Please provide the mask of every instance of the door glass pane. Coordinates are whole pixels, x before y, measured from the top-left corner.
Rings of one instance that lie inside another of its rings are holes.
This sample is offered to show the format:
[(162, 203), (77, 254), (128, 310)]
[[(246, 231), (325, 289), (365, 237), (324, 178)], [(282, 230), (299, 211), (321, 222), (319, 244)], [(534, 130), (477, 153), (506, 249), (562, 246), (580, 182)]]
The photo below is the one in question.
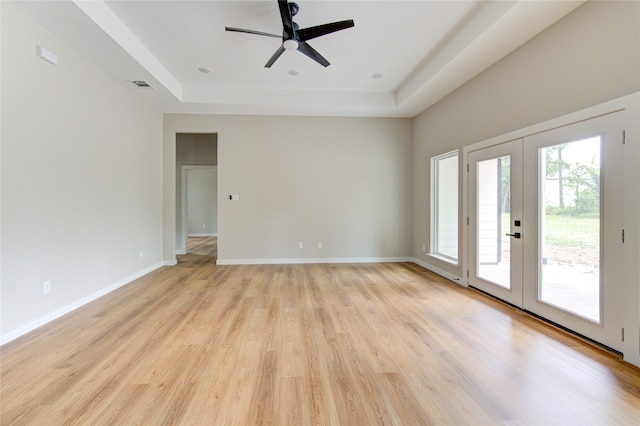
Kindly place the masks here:
[(600, 158), (601, 141), (599, 136), (587, 139), (541, 148), (539, 157), (540, 171), (539, 176), (546, 176), (540, 183), (540, 205), (539, 268), (540, 272), (538, 296), (540, 300), (596, 322), (600, 321)]
[(510, 290), (511, 286), (510, 273), (511, 269), (510, 260), (510, 237), (505, 235), (510, 229), (511, 218), (510, 213), (510, 155), (498, 158), (477, 162), (477, 235), (477, 262), (478, 277)]

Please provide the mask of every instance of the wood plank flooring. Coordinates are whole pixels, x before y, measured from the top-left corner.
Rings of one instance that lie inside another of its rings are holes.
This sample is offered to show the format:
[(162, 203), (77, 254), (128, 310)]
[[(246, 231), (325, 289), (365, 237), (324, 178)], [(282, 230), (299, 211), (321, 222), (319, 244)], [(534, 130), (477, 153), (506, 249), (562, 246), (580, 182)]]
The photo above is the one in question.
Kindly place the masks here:
[(215, 259), (217, 259), (217, 237), (189, 237), (187, 244), (187, 253), (200, 255)]
[(156, 271), (1, 348), (1, 424), (101, 424), (290, 425), (455, 424), (640, 424), (640, 371), (608, 354), (482, 295), (449, 282), (413, 264), (365, 264), (216, 266), (213, 260), (214, 242), (202, 240), (200, 247), (179, 258), (178, 265)]

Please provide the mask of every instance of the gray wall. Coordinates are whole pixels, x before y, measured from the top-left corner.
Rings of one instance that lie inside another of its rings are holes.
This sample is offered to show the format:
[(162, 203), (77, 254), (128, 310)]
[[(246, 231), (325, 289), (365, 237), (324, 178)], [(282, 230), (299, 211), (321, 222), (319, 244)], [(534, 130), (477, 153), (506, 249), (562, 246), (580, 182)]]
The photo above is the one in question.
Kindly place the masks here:
[[(3, 2), (2, 6), (1, 119), (2, 156), (1, 161), (1, 331), (3, 335), (121, 285), (131, 278), (161, 265), (162, 224), (161, 159), (162, 115), (137, 97), (130, 88), (108, 76), (79, 56), (47, 31)], [(58, 55), (59, 65), (52, 65), (35, 56), (35, 44), (41, 44)], [(44, 281), (51, 281), (51, 293), (43, 295)]]
[(216, 166), (187, 166), (185, 171), (187, 208), (187, 232), (188, 236), (217, 236), (217, 170)]
[[(411, 119), (212, 116), (165, 114), (165, 212), (168, 216), (165, 221), (165, 260), (174, 260), (175, 164), (175, 134), (183, 132), (218, 133), (218, 177), (219, 187), (218, 258), (220, 262), (231, 262), (315, 259), (386, 259), (410, 256), (411, 243)], [(228, 201), (229, 194), (240, 194), (240, 201)], [(297, 248), (300, 241), (304, 243), (304, 249)], [(323, 247), (318, 250), (316, 242), (322, 242)]]

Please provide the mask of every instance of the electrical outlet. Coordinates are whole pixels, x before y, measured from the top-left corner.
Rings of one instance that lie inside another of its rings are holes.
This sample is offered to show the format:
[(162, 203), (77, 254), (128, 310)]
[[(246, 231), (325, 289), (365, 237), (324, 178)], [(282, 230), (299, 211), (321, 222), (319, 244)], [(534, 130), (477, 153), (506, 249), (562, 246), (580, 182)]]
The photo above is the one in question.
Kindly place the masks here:
[(304, 245), (302, 241), (301, 240), (298, 244), (299, 249), (303, 249)]
[(425, 252), (426, 252), (426, 244), (423, 243), (422, 246), (422, 251)]
[(144, 256), (144, 252), (145, 251), (141, 250), (139, 252), (139, 258), (143, 258)]
[(51, 281), (45, 281), (43, 284), (43, 294), (47, 294), (50, 293), (51, 289)]
[(317, 242), (317, 248), (320, 249), (322, 248), (322, 242)]

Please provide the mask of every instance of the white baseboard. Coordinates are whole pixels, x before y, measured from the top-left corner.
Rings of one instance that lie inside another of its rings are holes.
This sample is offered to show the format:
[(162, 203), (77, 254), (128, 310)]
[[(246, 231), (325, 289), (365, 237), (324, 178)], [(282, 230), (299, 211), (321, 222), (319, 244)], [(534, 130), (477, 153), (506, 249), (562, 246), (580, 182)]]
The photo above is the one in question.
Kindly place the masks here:
[(273, 264), (315, 264), (338, 263), (378, 263), (401, 262), (412, 262), (414, 259), (407, 257), (396, 257), (388, 258), (376, 257), (374, 258), (301, 258), (279, 259), (217, 259), (216, 264), (221, 265), (250, 265)]
[(465, 283), (461, 279), (460, 277), (445, 271), (432, 265), (417, 258), (411, 258), (410, 261), (428, 270), (446, 278), (462, 286), (466, 287)]
[(70, 304), (6, 333), (0, 336), (0, 346), (1, 346), (38, 328), (58, 318), (95, 300), (126, 285), (139, 278), (163, 266), (165, 263), (159, 263), (136, 273), (110, 286)]

